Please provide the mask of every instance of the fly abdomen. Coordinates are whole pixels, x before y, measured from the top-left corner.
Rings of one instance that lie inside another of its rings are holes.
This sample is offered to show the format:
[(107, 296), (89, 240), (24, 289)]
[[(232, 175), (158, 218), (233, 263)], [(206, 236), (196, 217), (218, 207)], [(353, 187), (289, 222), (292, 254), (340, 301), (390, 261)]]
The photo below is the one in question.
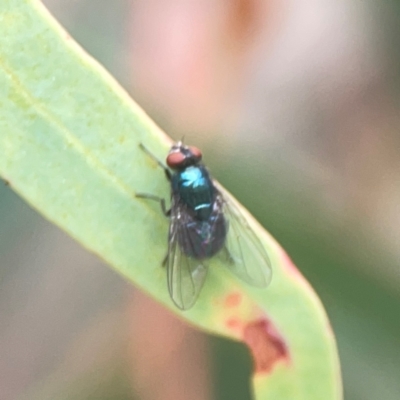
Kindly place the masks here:
[(178, 237), (179, 244), (183, 252), (188, 256), (197, 259), (204, 259), (212, 257), (220, 251), (224, 245), (227, 232), (227, 223), (222, 213), (215, 213), (206, 221), (202, 221), (194, 219), (186, 223), (185, 229), (183, 230), (185, 234)]

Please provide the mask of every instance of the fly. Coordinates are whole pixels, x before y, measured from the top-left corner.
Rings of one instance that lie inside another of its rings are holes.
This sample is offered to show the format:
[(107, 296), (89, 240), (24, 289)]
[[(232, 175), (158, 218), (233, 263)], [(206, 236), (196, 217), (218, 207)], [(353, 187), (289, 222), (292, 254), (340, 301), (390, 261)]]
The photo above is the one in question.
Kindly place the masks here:
[(258, 287), (265, 287), (269, 284), (272, 274), (271, 265), (267, 252), (239, 209), (234, 203), (224, 196), (217, 183), (213, 181), (207, 169), (202, 162), (202, 153), (198, 148), (178, 142), (171, 147), (166, 159), (167, 168), (142, 146), (141, 147), (164, 169), (165, 174), (171, 185), (171, 208), (167, 211), (164, 199), (149, 194), (139, 194), (135, 196), (159, 201), (164, 214), (168, 216), (170, 220), (168, 239), (168, 251), (164, 263), (167, 268), (168, 287), (171, 298), (178, 308), (186, 310), (192, 307), (196, 301), (203, 285), (212, 259), (219, 256), (233, 273), (248, 284)]

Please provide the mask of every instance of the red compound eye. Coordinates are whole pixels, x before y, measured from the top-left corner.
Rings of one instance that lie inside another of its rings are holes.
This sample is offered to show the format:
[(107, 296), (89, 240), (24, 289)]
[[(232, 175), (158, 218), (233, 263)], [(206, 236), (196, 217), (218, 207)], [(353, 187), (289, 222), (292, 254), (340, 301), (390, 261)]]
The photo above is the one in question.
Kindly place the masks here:
[(180, 152), (175, 152), (168, 154), (166, 161), (167, 165), (171, 168), (173, 169), (177, 168), (182, 165), (182, 164), (185, 160), (186, 157)]
[(192, 146), (190, 146), (189, 149), (191, 153), (192, 153), (194, 157), (201, 159), (202, 158), (202, 154), (201, 150), (196, 147)]

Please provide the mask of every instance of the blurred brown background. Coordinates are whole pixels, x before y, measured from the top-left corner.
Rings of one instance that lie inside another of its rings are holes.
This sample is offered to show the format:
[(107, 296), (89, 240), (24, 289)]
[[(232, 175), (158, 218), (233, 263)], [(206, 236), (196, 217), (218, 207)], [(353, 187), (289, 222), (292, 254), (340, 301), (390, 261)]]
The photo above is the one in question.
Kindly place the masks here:
[[(343, 369), (346, 400), (400, 399), (400, 150), (399, 121), (400, 1), (323, 0), (145, 0), (45, 0), (47, 6), (83, 47), (109, 70), (167, 133), (203, 148), (206, 161), (215, 176), (245, 204), (285, 248), (322, 298), (336, 332)], [(53, 226), (43, 220), (6, 187), (0, 187), (0, 205), (0, 399), (80, 400), (131, 399), (249, 400), (249, 377), (251, 362), (244, 346), (218, 338), (211, 338), (187, 327), (137, 291)]]

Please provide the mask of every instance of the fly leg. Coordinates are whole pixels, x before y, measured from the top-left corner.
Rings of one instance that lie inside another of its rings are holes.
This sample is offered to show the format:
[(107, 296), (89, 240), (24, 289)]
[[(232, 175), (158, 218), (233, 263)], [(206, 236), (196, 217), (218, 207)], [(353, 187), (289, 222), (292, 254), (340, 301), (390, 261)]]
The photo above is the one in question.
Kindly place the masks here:
[[(168, 217), (170, 216), (171, 210), (167, 210), (164, 199), (160, 197), (151, 194), (141, 193), (136, 193), (136, 197), (141, 198), (152, 200), (159, 202), (161, 206), (162, 212)], [(141, 143), (140, 142), (139, 147), (151, 158), (163, 169), (165, 174), (168, 181), (171, 181), (171, 173), (169, 169), (159, 160)]]
[[(171, 209), (166, 209), (165, 199), (161, 198), (161, 197), (150, 194), (142, 193), (136, 193), (136, 197), (139, 198), (147, 199), (159, 202), (163, 213), (165, 216), (170, 217)], [(151, 158), (163, 169), (166, 177), (168, 181), (172, 181), (171, 180), (172, 175), (170, 170), (156, 157), (140, 142), (139, 147)], [(163, 268), (167, 265), (168, 257), (168, 252), (164, 258), (162, 264)]]
[(224, 260), (230, 264), (234, 264), (235, 262), (235, 261), (231, 254), (226, 246), (224, 246), (222, 250), (223, 252), (223, 254)]
[(165, 216), (169, 217), (171, 213), (171, 209), (168, 209), (166, 208), (165, 199), (162, 198), (155, 195), (143, 193), (137, 193), (134, 195), (138, 198), (141, 198), (155, 201), (159, 202), (163, 213)]
[(165, 175), (169, 182), (170, 180), (171, 182), (171, 171), (156, 157), (141, 143), (140, 142), (139, 146), (143, 151), (159, 165), (164, 171)]
[[(159, 202), (163, 213), (165, 216), (170, 217), (171, 211), (171, 209), (167, 210), (165, 202), (165, 199), (162, 198), (151, 194), (140, 193), (136, 193), (135, 197), (140, 198), (147, 199)], [(168, 257), (168, 253), (167, 253), (164, 258), (162, 262), (162, 265), (164, 268), (167, 264)]]

